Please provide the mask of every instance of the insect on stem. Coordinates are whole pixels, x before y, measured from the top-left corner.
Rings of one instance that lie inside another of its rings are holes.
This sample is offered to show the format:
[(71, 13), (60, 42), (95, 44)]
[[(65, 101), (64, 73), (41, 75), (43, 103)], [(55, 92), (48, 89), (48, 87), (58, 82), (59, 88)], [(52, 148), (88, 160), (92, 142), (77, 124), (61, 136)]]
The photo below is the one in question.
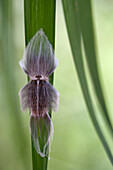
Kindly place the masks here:
[(30, 114), (30, 130), (33, 141), (34, 146), (37, 152), (38, 153), (43, 157), (47, 156), (49, 151), (49, 145), (50, 141), (51, 133), (53, 133), (53, 126), (52, 121), (48, 113), (50, 110), (57, 111), (59, 102), (59, 94), (56, 90), (49, 82), (49, 77), (53, 72), (57, 66), (58, 65), (58, 61), (55, 56), (54, 51), (48, 39), (44, 33), (41, 28), (41, 30), (37, 32), (35, 36), (31, 39), (28, 45), (25, 50), (22, 60), (20, 61), (20, 65), (23, 71), (29, 76), (30, 80), (19, 92), (21, 109), (23, 112), (27, 108), (29, 108)]

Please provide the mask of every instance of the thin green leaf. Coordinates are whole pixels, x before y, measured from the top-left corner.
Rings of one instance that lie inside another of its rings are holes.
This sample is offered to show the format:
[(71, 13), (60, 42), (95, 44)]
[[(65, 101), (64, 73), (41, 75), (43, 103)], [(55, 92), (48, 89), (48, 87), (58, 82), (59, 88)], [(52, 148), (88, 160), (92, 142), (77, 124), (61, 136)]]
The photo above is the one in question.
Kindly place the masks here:
[(66, 0), (62, 0), (63, 4), (64, 13), (67, 29), (70, 43), (73, 56), (74, 61), (76, 68), (78, 76), (82, 90), (85, 100), (90, 116), (93, 124), (102, 143), (111, 162), (112, 164), (113, 162), (113, 158), (111, 152), (103, 134), (96, 118), (95, 113), (94, 111), (92, 102), (88, 88), (83, 62), (82, 56), (81, 45), (81, 40), (80, 23), (78, 9), (78, 1), (76, 0), (70, 0), (72, 1)]
[(96, 47), (94, 33), (94, 29), (92, 15), (91, 5), (91, 1), (87, 0), (86, 1), (82, 0), (79, 0), (78, 3), (80, 17), (81, 29), (82, 36), (85, 50), (87, 63), (88, 63), (89, 70), (92, 80), (94, 87), (95, 93), (97, 97), (99, 103), (102, 110), (101, 112), (105, 119), (104, 120), (106, 121), (112, 135), (113, 137), (113, 130), (109, 116), (105, 101), (103, 93), (101, 86), (101, 85), (98, 72), (97, 60), (96, 51)]
[[(37, 0), (33, 1), (29, 0), (24, 0), (24, 7), (25, 25), (25, 37), (26, 45), (28, 44), (30, 40), (35, 34), (38, 30), (42, 28), (49, 40), (53, 47), (54, 49), (55, 33), (55, 12), (56, 0), (47, 0), (49, 1), (41, 0)], [(33, 170), (46, 170), (47, 168), (48, 157), (46, 157), (42, 158), (38, 153), (37, 155), (36, 149), (35, 151), (34, 147), (32, 142), (32, 154)], [(53, 73), (51, 77), (50, 75), (50, 80), (49, 78), (51, 85), (53, 82)]]

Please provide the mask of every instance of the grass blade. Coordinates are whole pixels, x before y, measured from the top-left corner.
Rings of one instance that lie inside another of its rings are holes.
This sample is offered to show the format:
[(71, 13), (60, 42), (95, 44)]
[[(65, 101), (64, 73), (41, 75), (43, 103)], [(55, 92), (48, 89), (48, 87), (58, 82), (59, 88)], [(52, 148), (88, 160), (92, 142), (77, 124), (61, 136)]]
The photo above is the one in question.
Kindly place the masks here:
[(86, 76), (83, 63), (81, 47), (81, 34), (80, 23), (78, 9), (78, 1), (76, 0), (72, 0), (70, 1), (66, 0), (62, 0), (64, 12), (65, 19), (68, 33), (70, 43), (73, 56), (74, 61), (76, 68), (78, 76), (82, 90), (85, 100), (90, 116), (93, 124), (100, 139), (103, 145), (110, 160), (113, 165), (113, 159), (112, 154), (107, 143), (105, 138), (103, 134), (96, 118), (95, 113), (94, 111), (92, 102), (88, 88), (87, 82), (86, 80)]
[(84, 46), (86, 55), (86, 59), (88, 64), (89, 70), (92, 80), (94, 87), (95, 93), (97, 97), (99, 103), (102, 110), (101, 112), (103, 115), (105, 119), (104, 120), (106, 121), (112, 135), (113, 137), (113, 130), (109, 116), (105, 101), (101, 85), (98, 72), (97, 59), (96, 53), (96, 49), (94, 33), (94, 29), (92, 15), (91, 5), (91, 1), (87, 0), (84, 3), (84, 0), (79, 0), (78, 2), (78, 6), (80, 11), (79, 13), (80, 15), (81, 31), (83, 39)]
[[(41, 0), (37, 0), (33, 1), (29, 0), (24, 0), (24, 7), (25, 25), (25, 37), (26, 45), (28, 44), (30, 40), (40, 28), (42, 28), (49, 40), (53, 47), (54, 49), (55, 35), (55, 14), (56, 0), (47, 0), (49, 1)], [(48, 159), (47, 157), (42, 158), (39, 154), (38, 155), (34, 148), (33, 143), (32, 144), (32, 156), (33, 170), (45, 170), (47, 169), (47, 165)], [(51, 77), (50, 75), (50, 80), (49, 78), (51, 85), (53, 82), (53, 73)]]

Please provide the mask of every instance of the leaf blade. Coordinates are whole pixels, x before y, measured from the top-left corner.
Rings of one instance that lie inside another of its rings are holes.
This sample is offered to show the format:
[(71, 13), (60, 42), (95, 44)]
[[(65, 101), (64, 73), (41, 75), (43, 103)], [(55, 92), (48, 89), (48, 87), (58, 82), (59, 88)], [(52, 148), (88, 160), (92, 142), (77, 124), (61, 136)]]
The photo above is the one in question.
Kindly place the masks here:
[(94, 88), (96, 96), (97, 96), (98, 102), (102, 111), (102, 116), (106, 119), (104, 119), (108, 126), (112, 136), (113, 138), (113, 130), (111, 122), (109, 116), (108, 110), (106, 106), (105, 100), (103, 92), (101, 85), (101, 84), (98, 71), (96, 48), (95, 41), (94, 33), (94, 29), (92, 17), (91, 3), (92, 2), (88, 0), (84, 2), (83, 0), (79, 0), (78, 3), (79, 8), (80, 12), (79, 13), (80, 15), (81, 31), (83, 39), (84, 46), (85, 50), (86, 58), (87, 61), (90, 74)]
[[(86, 104), (87, 107), (93, 124), (102, 143), (111, 162), (113, 165), (113, 159), (112, 154), (107, 143), (105, 138), (103, 134), (96, 118), (92, 102), (89, 91), (86, 79), (85, 69), (84, 68), (82, 56), (81, 45), (81, 34), (80, 23), (78, 9), (78, 1), (76, 0), (72, 0), (70, 1), (66, 0), (62, 0), (63, 7), (64, 11), (64, 13), (67, 29), (68, 34), (71, 48), (73, 56), (75, 67), (76, 65), (76, 68), (79, 80), (83, 94)], [(77, 36), (72, 36), (75, 35)]]

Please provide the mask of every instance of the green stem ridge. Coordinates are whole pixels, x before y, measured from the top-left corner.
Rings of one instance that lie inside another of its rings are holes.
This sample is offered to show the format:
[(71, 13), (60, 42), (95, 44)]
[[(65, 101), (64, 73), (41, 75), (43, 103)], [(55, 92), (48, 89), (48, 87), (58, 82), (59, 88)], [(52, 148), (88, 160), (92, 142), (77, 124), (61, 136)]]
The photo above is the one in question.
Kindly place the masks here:
[[(56, 4), (56, 0), (47, 0), (49, 1), (41, 0), (24, 0), (24, 11), (25, 29), (25, 37), (26, 47), (32, 37), (34, 36), (36, 32), (42, 28), (45, 34), (48, 38), (54, 49), (55, 45), (55, 14)], [(36, 151), (33, 145), (33, 141), (32, 144), (32, 158), (33, 170), (45, 170), (47, 169), (48, 157), (46, 157), (42, 158)], [(49, 79), (50, 83), (53, 84), (53, 74), (52, 74)], [(50, 115), (51, 117), (51, 113), (49, 113)]]

